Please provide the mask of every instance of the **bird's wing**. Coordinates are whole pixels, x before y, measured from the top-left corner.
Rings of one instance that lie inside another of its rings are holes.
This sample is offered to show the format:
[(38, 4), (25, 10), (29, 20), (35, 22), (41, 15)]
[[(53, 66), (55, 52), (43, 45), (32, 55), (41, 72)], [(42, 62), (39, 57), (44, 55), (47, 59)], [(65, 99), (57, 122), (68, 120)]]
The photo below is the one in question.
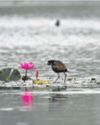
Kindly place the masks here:
[(60, 70), (65, 70), (66, 68), (65, 64), (61, 63), (62, 62), (58, 63), (60, 62), (55, 62), (53, 67)]

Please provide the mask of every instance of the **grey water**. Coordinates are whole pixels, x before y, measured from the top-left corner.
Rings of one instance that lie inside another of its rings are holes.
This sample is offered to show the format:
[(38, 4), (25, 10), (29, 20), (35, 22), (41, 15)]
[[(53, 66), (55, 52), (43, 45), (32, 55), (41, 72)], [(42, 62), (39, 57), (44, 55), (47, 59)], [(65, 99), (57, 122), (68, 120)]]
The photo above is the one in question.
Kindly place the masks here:
[(42, 124), (47, 125), (45, 124), (52, 125), (66, 125), (64, 124), (71, 125), (80, 125), (81, 122), (81, 125), (95, 125), (93, 124), (98, 125), (100, 124), (100, 99), (98, 94), (94, 94), (90, 95), (89, 94), (83, 95), (75, 94), (77, 95), (65, 95), (67, 96), (65, 100), (55, 100), (49, 99), (50, 95), (34, 95), (33, 93), (34, 99), (34, 101), (32, 107), (28, 108), (26, 108), (22, 105), (21, 98), (21, 94), (18, 94), (20, 93), (16, 91), (16, 92), (7, 91), (5, 92), (0, 92), (0, 100), (0, 125), (40, 125)]
[[(51, 78), (56, 75), (47, 64), (48, 59), (57, 59), (61, 60), (65, 63), (69, 70), (68, 77), (80, 78), (82, 79), (95, 78), (99, 79), (100, 71), (100, 2), (98, 1), (50, 1), (35, 1), (29, 0), (17, 1), (11, 0), (13, 1), (0, 1), (0, 68), (11, 67), (18, 68), (23, 75), (24, 71), (20, 68), (20, 63), (27, 61), (31, 61), (36, 64), (36, 65), (40, 71), (40, 76), (47, 78), (48, 75)], [(100, 101), (99, 94), (78, 94), (68, 95), (68, 97), (63, 100), (50, 100), (47, 95), (35, 95), (35, 100), (32, 107), (29, 109), (25, 109), (22, 104), (21, 100), (21, 96), (20, 92), (15, 93), (13, 90), (7, 92), (6, 90), (4, 91), (0, 91), (0, 125), (38, 125), (42, 124), (62, 125), (68, 124), (67, 125), (100, 125)], [(60, 26), (56, 28), (55, 23), (58, 18), (60, 21)], [(27, 72), (34, 77), (34, 72), (30, 71), (32, 72)]]

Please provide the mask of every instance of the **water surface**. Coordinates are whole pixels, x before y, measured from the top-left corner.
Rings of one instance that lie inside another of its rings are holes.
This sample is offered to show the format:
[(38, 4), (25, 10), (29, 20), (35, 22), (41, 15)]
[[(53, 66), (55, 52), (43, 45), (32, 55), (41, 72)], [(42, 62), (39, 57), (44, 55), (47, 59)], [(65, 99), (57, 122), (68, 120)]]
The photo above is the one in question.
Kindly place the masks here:
[(2, 100), (2, 102), (0, 102), (0, 124), (3, 125), (30, 125), (34, 124), (35, 125), (40, 125), (42, 124), (47, 125), (45, 124), (52, 125), (66, 125), (64, 124), (73, 125), (79, 125), (81, 121), (81, 124), (84, 125), (89, 125), (93, 124), (98, 125), (100, 124), (100, 103), (99, 94), (85, 94), (66, 95), (66, 98), (63, 100), (54, 100), (50, 99), (50, 95), (39, 95), (35, 94), (33, 95), (35, 99), (32, 107), (28, 108), (23, 107), (22, 103), (21, 102), (21, 94), (18, 92), (12, 92), (14, 94), (10, 94), (11, 92), (12, 91), (9, 91), (4, 94), (4, 92), (0, 92), (0, 100)]

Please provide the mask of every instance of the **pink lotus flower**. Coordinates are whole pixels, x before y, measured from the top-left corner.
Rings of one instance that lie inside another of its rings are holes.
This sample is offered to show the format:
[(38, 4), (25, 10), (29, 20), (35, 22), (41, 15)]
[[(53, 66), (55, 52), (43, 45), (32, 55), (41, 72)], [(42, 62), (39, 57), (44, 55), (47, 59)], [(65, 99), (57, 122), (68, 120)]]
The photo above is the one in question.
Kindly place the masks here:
[(36, 69), (35, 63), (34, 65), (32, 62), (24, 62), (26, 63), (22, 63), (21, 66), (22, 69), (27, 70)]
[(24, 69), (25, 71), (24, 82), (28, 79), (27, 74), (27, 70), (33, 70), (31, 69), (36, 70), (36, 68), (35, 64), (34, 64), (31, 62), (25, 62), (21, 64), (20, 68)]

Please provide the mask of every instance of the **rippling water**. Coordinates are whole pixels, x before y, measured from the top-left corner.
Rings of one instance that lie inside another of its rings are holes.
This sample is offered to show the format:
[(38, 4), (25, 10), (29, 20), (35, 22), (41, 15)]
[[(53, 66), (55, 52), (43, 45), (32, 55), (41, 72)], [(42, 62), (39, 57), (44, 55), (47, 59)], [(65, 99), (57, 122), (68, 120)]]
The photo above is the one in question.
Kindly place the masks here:
[(47, 61), (50, 59), (58, 59), (63, 61), (66, 65), (70, 71), (69, 77), (70, 76), (81, 77), (98, 76), (100, 73), (99, 74), (100, 67), (99, 69), (100, 59), (100, 41), (99, 43), (100, 37), (100, 23), (99, 19), (95, 18), (63, 18), (61, 20), (61, 27), (57, 27), (53, 24), (55, 24), (55, 19), (51, 18), (46, 18), (42, 17), (42, 18), (32, 16), (27, 17), (15, 16), (1, 16), (0, 19), (1, 20), (0, 27), (0, 61), (1, 67), (3, 66), (7, 66), (18, 67), (21, 62), (29, 60), (33, 62), (38, 66), (40, 70), (48, 70), (48, 72), (41, 72), (42, 75), (46, 73), (47, 74), (51, 73), (53, 74), (47, 65)]

